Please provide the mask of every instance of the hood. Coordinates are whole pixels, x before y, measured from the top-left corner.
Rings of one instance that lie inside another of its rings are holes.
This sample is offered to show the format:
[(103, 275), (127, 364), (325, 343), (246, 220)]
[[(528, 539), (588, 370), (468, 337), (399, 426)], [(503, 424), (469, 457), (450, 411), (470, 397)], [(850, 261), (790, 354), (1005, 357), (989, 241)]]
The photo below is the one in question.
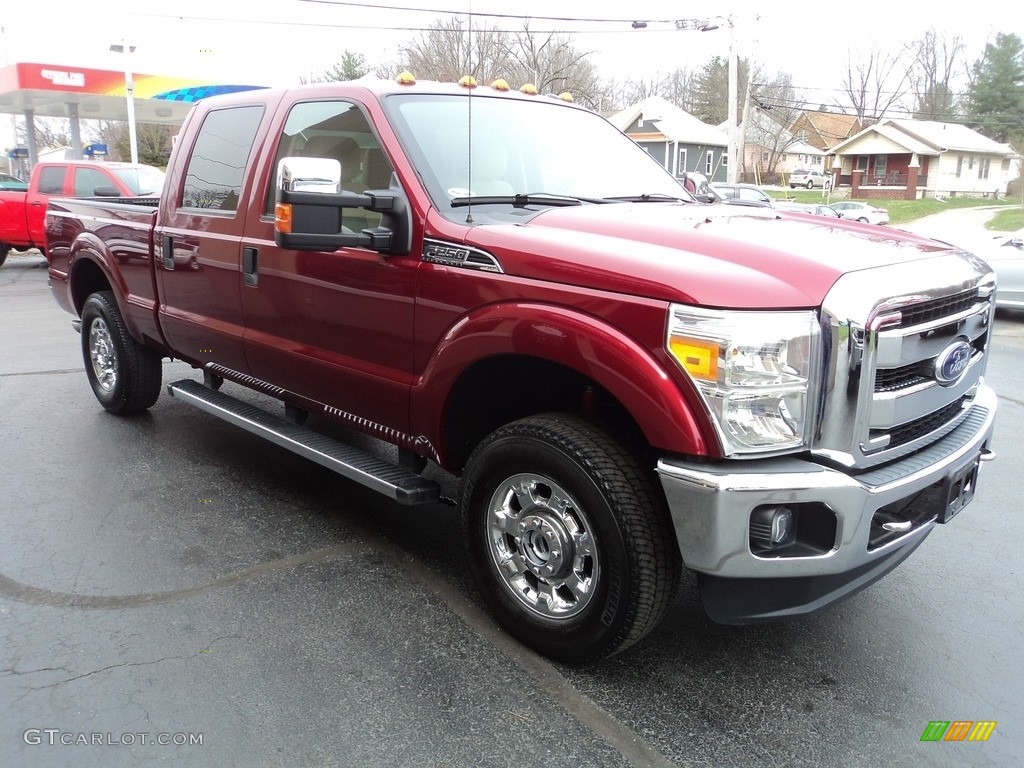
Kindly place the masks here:
[(806, 308), (818, 306), (838, 277), (845, 273), (954, 252), (956, 248), (895, 229), (837, 219), (734, 206), (658, 203), (640, 203), (551, 208), (519, 224), (482, 224), (472, 229), (465, 242), (493, 253), (507, 274), (656, 299), (719, 308)]

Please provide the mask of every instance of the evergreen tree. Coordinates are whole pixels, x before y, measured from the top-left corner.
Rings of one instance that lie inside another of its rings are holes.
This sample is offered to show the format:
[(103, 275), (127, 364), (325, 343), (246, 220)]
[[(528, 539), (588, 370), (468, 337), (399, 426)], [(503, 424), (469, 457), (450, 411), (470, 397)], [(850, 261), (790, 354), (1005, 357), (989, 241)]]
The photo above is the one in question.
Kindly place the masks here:
[(1024, 46), (1019, 35), (998, 33), (994, 43), (987, 44), (983, 56), (973, 64), (970, 88), (967, 97), (969, 124), (983, 134), (999, 142), (1020, 143), (1024, 135)]

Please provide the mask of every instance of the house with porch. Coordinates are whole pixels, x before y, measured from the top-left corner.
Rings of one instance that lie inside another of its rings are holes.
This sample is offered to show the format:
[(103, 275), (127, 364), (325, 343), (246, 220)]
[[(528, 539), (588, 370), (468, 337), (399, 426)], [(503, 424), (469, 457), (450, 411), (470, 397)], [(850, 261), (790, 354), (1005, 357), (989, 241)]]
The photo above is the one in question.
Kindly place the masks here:
[(661, 97), (653, 96), (608, 117), (609, 121), (642, 147), (669, 172), (678, 177), (689, 171), (695, 171), (705, 175), (712, 182), (726, 181), (728, 136), (726, 132), (703, 122)]
[(1017, 177), (1020, 157), (1010, 145), (997, 142), (961, 124), (903, 119), (883, 119), (833, 147), (829, 164), (833, 173), (838, 175), (839, 186), (849, 186), (853, 198), (908, 199), (963, 196), (982, 197), (1005, 195), (1010, 182)]

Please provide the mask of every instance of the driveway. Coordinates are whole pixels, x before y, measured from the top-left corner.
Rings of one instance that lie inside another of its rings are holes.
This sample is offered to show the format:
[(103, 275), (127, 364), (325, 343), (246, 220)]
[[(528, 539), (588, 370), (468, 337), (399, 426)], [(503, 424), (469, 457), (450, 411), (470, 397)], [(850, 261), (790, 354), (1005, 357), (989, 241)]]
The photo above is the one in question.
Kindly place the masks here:
[(955, 209), (927, 216), (917, 220), (896, 225), (893, 227), (945, 241), (971, 251), (977, 250), (999, 234), (993, 230), (985, 229), (985, 225), (1003, 206), (986, 206), (977, 208)]

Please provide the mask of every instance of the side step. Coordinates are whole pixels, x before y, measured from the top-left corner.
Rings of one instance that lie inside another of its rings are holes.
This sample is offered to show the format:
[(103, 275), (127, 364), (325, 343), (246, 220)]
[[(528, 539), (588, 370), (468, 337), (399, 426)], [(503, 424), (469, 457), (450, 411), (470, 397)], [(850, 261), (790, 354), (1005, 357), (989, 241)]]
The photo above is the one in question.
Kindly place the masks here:
[(167, 385), (169, 394), (321, 465), (345, 477), (388, 496), (404, 506), (437, 502), (441, 496), (438, 484), (367, 453), (309, 429), (273, 415), (261, 409), (209, 388), (194, 380), (185, 379)]

